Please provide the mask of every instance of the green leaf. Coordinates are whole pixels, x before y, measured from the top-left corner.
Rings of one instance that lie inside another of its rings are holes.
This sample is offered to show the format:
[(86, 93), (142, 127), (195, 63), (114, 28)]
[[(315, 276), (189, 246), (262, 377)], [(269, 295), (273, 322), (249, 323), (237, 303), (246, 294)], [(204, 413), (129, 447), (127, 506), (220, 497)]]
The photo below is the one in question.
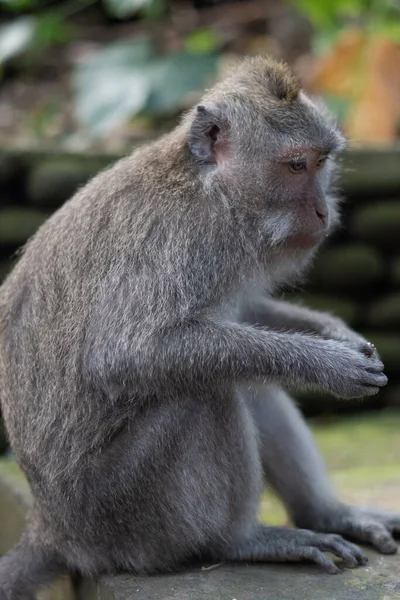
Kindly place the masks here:
[(152, 91), (146, 108), (154, 114), (167, 113), (179, 107), (187, 94), (193, 91), (200, 91), (211, 81), (215, 75), (217, 64), (217, 59), (215, 55), (206, 55), (192, 54), (183, 52), (165, 57), (154, 63), (151, 71), (152, 87)]
[(153, 46), (147, 39), (140, 42), (120, 42), (109, 47), (104, 51), (97, 54), (95, 58), (79, 66), (75, 72), (74, 81), (77, 94), (76, 99), (76, 114), (79, 121), (88, 127), (93, 135), (102, 135), (117, 125), (145, 110), (154, 115), (169, 113), (181, 107), (187, 94), (195, 90), (200, 90), (212, 79), (216, 69), (216, 56), (182, 53), (161, 57), (155, 56)]
[(145, 6), (141, 9), (140, 14), (141, 18), (145, 20), (156, 20), (161, 18), (165, 14), (167, 6), (167, 0), (149, 0)]
[(38, 3), (37, 0), (0, 0), (0, 6), (14, 12), (22, 12), (31, 9), (36, 8)]
[(76, 115), (79, 122), (88, 127), (91, 133), (96, 136), (102, 135), (131, 116), (139, 112), (145, 107), (151, 91), (151, 84), (146, 64), (150, 61), (154, 51), (153, 46), (147, 39), (138, 41), (120, 42), (110, 46), (105, 50), (97, 54), (96, 57), (78, 66), (74, 76), (74, 86), (76, 90)]
[(325, 27), (333, 24), (336, 16), (335, 7), (336, 3), (332, 0), (326, 0), (321, 2), (320, 0), (293, 0), (293, 3), (297, 10), (298, 10), (307, 16), (314, 25), (318, 27)]
[(400, 21), (395, 22), (384, 23), (376, 28), (377, 33), (379, 33), (388, 39), (389, 39), (398, 44), (400, 44)]
[(343, 123), (344, 122), (351, 107), (351, 102), (345, 99), (334, 96), (323, 95), (323, 101), (327, 108), (329, 112), (333, 114), (337, 118), (339, 122)]
[(103, 0), (105, 5), (106, 10), (112, 15), (116, 17), (121, 19), (128, 18), (134, 15), (143, 8), (150, 4), (151, 4), (152, 0)]
[(378, 0), (378, 4), (372, 0), (292, 0), (292, 2), (297, 9), (308, 17), (318, 30), (340, 24), (349, 19), (358, 19), (361, 23), (367, 20), (371, 12), (375, 10), (374, 5), (380, 4), (384, 4), (386, 0)]
[(1, 28), (0, 29), (0, 63), (4, 62), (23, 52), (32, 42), (34, 38), (37, 20), (32, 17), (21, 17), (12, 23)]
[(343, 27), (338, 25), (336, 26), (328, 26), (317, 31), (314, 35), (312, 41), (312, 49), (314, 54), (318, 57), (324, 55), (334, 44), (339, 34), (343, 31)]
[(184, 48), (187, 52), (192, 53), (210, 53), (214, 51), (218, 48), (219, 44), (219, 40), (217, 34), (211, 29), (205, 28), (201, 28), (196, 30), (187, 36), (184, 42)]
[(38, 18), (34, 37), (34, 41), (36, 45), (44, 47), (54, 44), (63, 44), (69, 42), (74, 37), (75, 29), (65, 18), (54, 13), (49, 13), (43, 15)]

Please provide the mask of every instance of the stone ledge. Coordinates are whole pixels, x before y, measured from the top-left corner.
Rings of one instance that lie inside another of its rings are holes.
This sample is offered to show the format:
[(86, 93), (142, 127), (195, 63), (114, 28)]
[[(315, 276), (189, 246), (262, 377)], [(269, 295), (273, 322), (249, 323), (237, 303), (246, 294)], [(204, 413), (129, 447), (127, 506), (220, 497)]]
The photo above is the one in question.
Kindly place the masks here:
[(370, 561), (367, 567), (344, 571), (336, 576), (321, 572), (317, 567), (305, 565), (251, 565), (247, 566), (225, 565), (206, 572), (200, 570), (165, 576), (139, 577), (132, 577), (124, 575), (103, 578), (98, 582), (85, 581), (78, 594), (79, 600), (400, 600), (400, 560), (397, 556), (384, 557), (369, 551)]
[[(375, 193), (384, 194), (388, 192), (398, 194), (400, 182), (400, 143), (387, 148), (368, 147), (364, 148), (350, 148), (343, 153), (341, 161), (344, 167), (340, 180), (340, 187), (344, 189), (346, 194), (361, 194), (368, 196)], [(146, 139), (138, 142), (124, 152), (120, 153), (111, 152), (107, 153), (70, 151), (60, 148), (39, 148), (28, 147), (24, 148), (8, 147), (0, 149), (0, 179), (4, 179), (15, 166), (26, 164), (31, 166), (48, 158), (64, 159), (77, 161), (80, 166), (95, 163), (103, 168), (136, 149), (154, 140)], [(155, 134), (154, 139), (159, 138)]]

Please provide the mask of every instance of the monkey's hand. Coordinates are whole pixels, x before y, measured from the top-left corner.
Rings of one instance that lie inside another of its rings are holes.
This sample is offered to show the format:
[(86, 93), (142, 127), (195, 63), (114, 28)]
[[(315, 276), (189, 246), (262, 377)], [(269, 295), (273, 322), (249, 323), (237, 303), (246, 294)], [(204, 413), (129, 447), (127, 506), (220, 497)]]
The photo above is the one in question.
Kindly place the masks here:
[(336, 508), (331, 509), (325, 517), (319, 518), (317, 523), (308, 525), (320, 531), (340, 534), (359, 542), (363, 542), (369, 544), (382, 553), (387, 554), (392, 554), (397, 552), (397, 544), (394, 538), (400, 536), (400, 513), (393, 513), (389, 511), (379, 510), (361, 507), (354, 507), (341, 504)]
[(335, 339), (349, 342), (352, 344), (360, 347), (362, 351), (366, 356), (370, 356), (375, 353), (376, 355), (376, 349), (374, 345), (366, 340), (363, 336), (350, 328), (342, 319), (326, 315), (326, 320), (324, 319), (320, 333), (325, 339)]
[(313, 369), (317, 385), (329, 393), (342, 398), (350, 398), (375, 395), (379, 389), (387, 384), (387, 378), (383, 371), (384, 366), (375, 352), (365, 343), (354, 345), (353, 343), (331, 339), (320, 340), (320, 346), (319, 355), (317, 359), (318, 367)]

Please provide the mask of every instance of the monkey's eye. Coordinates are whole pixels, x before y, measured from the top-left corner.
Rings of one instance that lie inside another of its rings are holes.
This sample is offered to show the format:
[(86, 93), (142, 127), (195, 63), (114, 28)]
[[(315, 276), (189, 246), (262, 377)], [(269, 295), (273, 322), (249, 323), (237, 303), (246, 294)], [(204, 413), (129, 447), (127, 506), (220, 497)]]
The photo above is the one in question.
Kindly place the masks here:
[(327, 154), (326, 156), (321, 156), (318, 160), (316, 164), (317, 168), (322, 168), (325, 164), (328, 158)]
[(288, 167), (291, 173), (298, 174), (302, 172), (307, 170), (307, 165), (305, 160), (293, 160), (288, 163)]

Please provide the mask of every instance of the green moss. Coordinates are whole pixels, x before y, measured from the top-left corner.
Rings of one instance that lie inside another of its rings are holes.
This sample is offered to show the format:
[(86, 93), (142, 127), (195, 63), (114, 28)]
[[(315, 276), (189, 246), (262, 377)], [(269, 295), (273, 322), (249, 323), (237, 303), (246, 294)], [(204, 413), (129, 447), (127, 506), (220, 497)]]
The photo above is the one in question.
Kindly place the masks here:
[(0, 479), (10, 481), (13, 485), (16, 484), (20, 489), (29, 494), (29, 485), (23, 473), (16, 462), (16, 461), (10, 458), (0, 458)]
[[(317, 420), (313, 422), (312, 429), (317, 443), (325, 460), (335, 487), (344, 500), (357, 503), (370, 502), (389, 508), (396, 509), (400, 502), (400, 411), (386, 410), (378, 413), (364, 414), (351, 417), (338, 418), (323, 424)], [(271, 524), (280, 525), (287, 523), (288, 517), (282, 504), (271, 491), (267, 490), (262, 496), (260, 519)]]
[(283, 526), (289, 522), (289, 518), (285, 509), (280, 499), (275, 496), (271, 490), (268, 490), (263, 493), (261, 500), (260, 507), (259, 520), (273, 526)]
[(378, 413), (341, 417), (324, 424), (317, 420), (313, 421), (313, 431), (317, 442), (327, 462), (329, 468), (336, 469), (380, 466), (386, 463), (391, 464), (400, 460), (400, 417), (400, 411), (383, 410)]
[(395, 463), (382, 465), (366, 466), (340, 471), (336, 471), (334, 474), (335, 481), (342, 484), (343, 486), (360, 487), (382, 485), (383, 483), (394, 482), (400, 487), (400, 461)]

